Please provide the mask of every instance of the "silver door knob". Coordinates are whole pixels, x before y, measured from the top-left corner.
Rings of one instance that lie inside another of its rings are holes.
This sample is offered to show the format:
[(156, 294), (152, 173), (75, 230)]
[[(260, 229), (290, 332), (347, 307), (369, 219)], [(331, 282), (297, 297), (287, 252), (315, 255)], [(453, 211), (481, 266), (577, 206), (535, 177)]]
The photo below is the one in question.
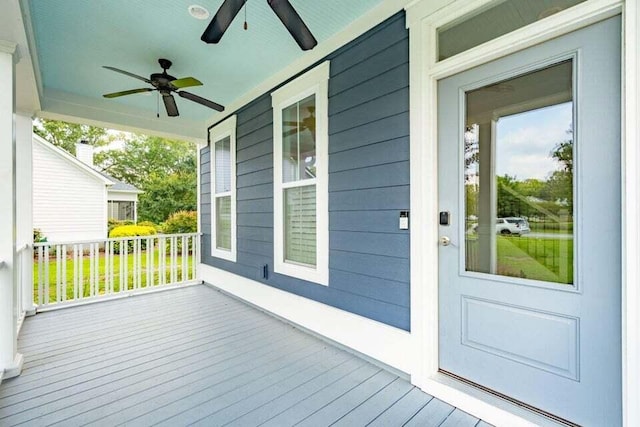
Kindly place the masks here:
[(439, 239), (439, 241), (440, 245), (445, 246), (449, 246), (451, 243), (451, 241), (449, 237), (445, 236), (441, 236)]

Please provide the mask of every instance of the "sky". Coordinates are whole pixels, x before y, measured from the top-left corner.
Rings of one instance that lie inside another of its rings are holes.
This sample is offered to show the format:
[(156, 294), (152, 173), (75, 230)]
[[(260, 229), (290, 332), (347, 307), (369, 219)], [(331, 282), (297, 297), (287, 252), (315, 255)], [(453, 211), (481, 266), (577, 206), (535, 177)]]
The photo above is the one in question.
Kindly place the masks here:
[(548, 178), (552, 172), (560, 168), (560, 164), (549, 155), (557, 144), (571, 137), (566, 131), (572, 127), (572, 103), (569, 102), (501, 118), (497, 124), (496, 174), (500, 176), (507, 175), (514, 176), (519, 180), (533, 178), (544, 180)]

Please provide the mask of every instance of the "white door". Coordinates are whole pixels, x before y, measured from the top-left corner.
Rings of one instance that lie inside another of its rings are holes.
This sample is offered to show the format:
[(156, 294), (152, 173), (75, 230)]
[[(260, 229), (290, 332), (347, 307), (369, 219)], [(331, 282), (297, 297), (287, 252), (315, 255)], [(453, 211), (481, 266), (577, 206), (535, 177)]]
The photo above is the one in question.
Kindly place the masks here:
[(438, 85), (439, 173), (440, 237), (439, 263), (440, 370), (551, 415), (582, 425), (614, 426), (621, 424), (621, 283), (620, 42), (621, 26), (619, 16), (440, 81)]

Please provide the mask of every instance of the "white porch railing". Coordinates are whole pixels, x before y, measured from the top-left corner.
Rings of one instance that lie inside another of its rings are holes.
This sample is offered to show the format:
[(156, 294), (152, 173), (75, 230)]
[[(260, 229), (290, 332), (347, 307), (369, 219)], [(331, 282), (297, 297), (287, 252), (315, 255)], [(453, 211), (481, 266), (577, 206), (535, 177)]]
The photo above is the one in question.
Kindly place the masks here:
[(86, 302), (146, 291), (163, 286), (179, 285), (197, 282), (197, 267), (199, 256), (199, 233), (160, 235), (137, 237), (113, 238), (96, 241), (66, 242), (44, 242), (34, 244), (34, 301), (39, 309), (73, 303)]

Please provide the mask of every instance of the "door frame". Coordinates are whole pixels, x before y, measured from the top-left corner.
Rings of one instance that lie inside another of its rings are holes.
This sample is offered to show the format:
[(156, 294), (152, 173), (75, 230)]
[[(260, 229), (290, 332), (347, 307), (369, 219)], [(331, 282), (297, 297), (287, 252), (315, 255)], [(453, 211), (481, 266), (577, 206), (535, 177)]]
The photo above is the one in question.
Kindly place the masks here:
[(640, 8), (635, 0), (590, 0), (440, 62), (435, 62), (436, 44), (436, 29), (495, 0), (415, 0), (406, 7), (410, 46), (410, 91), (411, 209), (414, 220), (411, 235), (411, 325), (414, 353), (412, 382), (426, 392), (489, 422), (498, 425), (543, 425), (551, 422), (498, 398), (439, 373), (438, 316), (438, 225), (435, 219), (438, 211), (437, 112), (437, 81), (442, 79), (619, 14), (623, 20), (622, 49), (622, 168), (621, 172), (622, 210), (622, 376), (623, 422), (625, 426), (640, 425), (640, 408), (633, 404), (640, 399), (640, 384), (629, 379), (640, 377), (640, 291), (635, 284), (640, 282), (640, 134), (640, 55), (636, 52), (640, 46)]

